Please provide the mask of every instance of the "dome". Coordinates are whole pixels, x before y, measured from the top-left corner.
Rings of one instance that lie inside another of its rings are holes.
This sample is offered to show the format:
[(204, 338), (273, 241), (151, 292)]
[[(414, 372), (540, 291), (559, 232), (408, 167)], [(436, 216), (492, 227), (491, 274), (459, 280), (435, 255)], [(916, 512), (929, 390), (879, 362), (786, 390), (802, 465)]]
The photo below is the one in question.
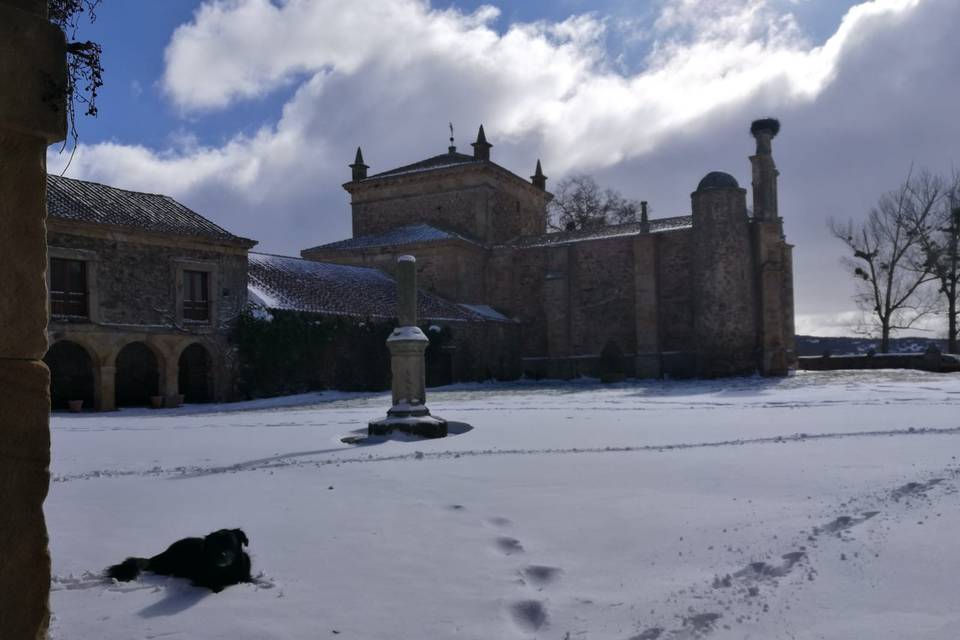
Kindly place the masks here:
[(697, 191), (705, 191), (721, 189), (738, 189), (739, 185), (734, 177), (724, 172), (715, 171), (707, 174), (698, 184)]

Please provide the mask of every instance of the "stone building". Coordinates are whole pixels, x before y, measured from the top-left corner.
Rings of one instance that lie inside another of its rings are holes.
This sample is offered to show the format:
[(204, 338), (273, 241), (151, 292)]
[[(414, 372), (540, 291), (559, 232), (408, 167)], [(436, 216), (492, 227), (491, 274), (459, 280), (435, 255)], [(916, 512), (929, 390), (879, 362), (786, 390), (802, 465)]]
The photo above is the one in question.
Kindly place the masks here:
[(47, 180), (48, 225), (49, 347), (45, 360), (51, 371), (52, 408), (65, 408), (70, 401), (83, 400), (83, 407), (107, 410), (124, 405), (145, 405), (158, 396), (168, 406), (179, 404), (181, 394), (189, 402), (229, 399), (235, 376), (232, 352), (227, 339), (232, 320), (242, 311), (247, 299), (247, 252), (256, 242), (233, 235), (169, 197), (123, 190), (99, 184), (50, 175)]
[(487, 306), (520, 324), (520, 351), (492, 343), (487, 348), (507, 360), (513, 357), (528, 375), (562, 377), (598, 373), (600, 352), (610, 345), (623, 356), (623, 372), (643, 377), (747, 374), (784, 375), (795, 366), (791, 246), (785, 240), (777, 206), (777, 172), (770, 147), (780, 124), (771, 118), (753, 123), (756, 152), (752, 157), (753, 215), (747, 209), (746, 192), (729, 173), (713, 172), (704, 177), (691, 195), (691, 214), (592, 229), (547, 233), (546, 208), (551, 198), (539, 160), (529, 181), (491, 161), (491, 147), (481, 126), (471, 154), (461, 154), (451, 145), (447, 152), (403, 167), (371, 175), (358, 148), (351, 179), (343, 187), (351, 196), (353, 238), (302, 250), (301, 255), (310, 260), (391, 270), (400, 254), (416, 255), (419, 283), (432, 292), (459, 303)]

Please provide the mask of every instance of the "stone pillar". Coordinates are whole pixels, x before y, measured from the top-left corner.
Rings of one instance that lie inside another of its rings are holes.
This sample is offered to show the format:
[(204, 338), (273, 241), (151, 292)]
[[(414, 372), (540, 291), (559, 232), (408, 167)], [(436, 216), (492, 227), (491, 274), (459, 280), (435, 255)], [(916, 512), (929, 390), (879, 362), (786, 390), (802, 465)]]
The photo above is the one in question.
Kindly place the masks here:
[(169, 408), (180, 406), (179, 375), (179, 362), (170, 357), (163, 368), (163, 385), (160, 391), (164, 398), (164, 406)]
[(48, 539), (42, 507), (49, 484), (49, 373), (42, 360), (47, 347), (46, 229), (46, 146), (64, 138), (66, 130), (63, 90), (66, 76), (64, 35), (47, 20), (46, 0), (0, 0), (0, 123), (0, 329), (0, 504), (3, 512), (0, 516), (0, 633), (4, 638), (37, 639), (45, 637), (49, 619), (50, 560), (47, 548)]
[(99, 376), (99, 403), (98, 410), (103, 411), (112, 411), (116, 409), (115, 391), (116, 379), (116, 366), (101, 366)]
[(412, 255), (399, 256), (397, 268), (399, 325), (387, 339), (387, 346), (391, 354), (392, 390), (392, 408), (387, 411), (387, 418), (368, 423), (369, 435), (386, 435), (395, 430), (428, 437), (443, 437), (447, 435), (447, 422), (431, 415), (425, 403), (425, 352), (430, 342), (417, 325), (416, 261)]

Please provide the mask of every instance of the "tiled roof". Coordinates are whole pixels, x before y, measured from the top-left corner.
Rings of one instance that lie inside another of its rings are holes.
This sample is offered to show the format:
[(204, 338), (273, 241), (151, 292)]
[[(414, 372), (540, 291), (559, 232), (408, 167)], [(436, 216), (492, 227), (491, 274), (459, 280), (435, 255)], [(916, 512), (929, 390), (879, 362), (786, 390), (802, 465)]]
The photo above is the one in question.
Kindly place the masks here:
[(234, 235), (168, 196), (130, 191), (96, 183), (47, 174), (47, 204), (50, 217), (67, 220), (124, 226), (146, 231), (230, 241), (253, 242)]
[(349, 250), (387, 246), (396, 246), (450, 240), (463, 240), (469, 242), (474, 242), (459, 234), (422, 223), (399, 227), (382, 233), (356, 237), (321, 245), (304, 251), (308, 252), (318, 250)]
[[(602, 226), (594, 228), (558, 232), (535, 236), (522, 237), (509, 243), (508, 246), (527, 247), (537, 247), (564, 244), (576, 242), (635, 235), (641, 233), (641, 222), (633, 222), (618, 225)], [(649, 220), (649, 233), (657, 233), (692, 228), (692, 216), (679, 216), (667, 218)]]
[(438, 155), (421, 161), (369, 176), (366, 180), (403, 175), (408, 174), (436, 170), (460, 165), (471, 164), (483, 164), (484, 161), (478, 160), (472, 156), (456, 152), (449, 152), (444, 154)]
[[(377, 269), (320, 262), (291, 257), (279, 256), (251, 252), (248, 256), (248, 288), (251, 300), (269, 308), (310, 312), (331, 315), (378, 318), (393, 318), (397, 316), (397, 288), (395, 280)], [(489, 321), (494, 319), (488, 314), (482, 314), (420, 290), (418, 294), (418, 316), (425, 320), (468, 321)]]

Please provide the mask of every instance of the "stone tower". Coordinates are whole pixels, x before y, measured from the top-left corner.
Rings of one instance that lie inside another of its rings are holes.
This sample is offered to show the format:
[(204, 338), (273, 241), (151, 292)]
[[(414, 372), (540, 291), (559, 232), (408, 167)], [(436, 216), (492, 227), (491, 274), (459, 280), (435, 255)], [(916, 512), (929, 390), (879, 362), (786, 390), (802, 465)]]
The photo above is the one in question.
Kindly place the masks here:
[(777, 189), (778, 172), (772, 154), (772, 140), (779, 133), (780, 125), (776, 119), (768, 118), (753, 122), (750, 130), (756, 141), (756, 153), (751, 157), (754, 203), (751, 239), (754, 261), (759, 351), (758, 368), (763, 375), (786, 375), (795, 364), (793, 310), (792, 246), (785, 242), (782, 221), (778, 214)]
[(696, 191), (692, 193), (692, 261), (694, 340), (699, 357), (698, 370), (705, 376), (734, 375), (756, 371), (755, 349), (756, 343), (753, 264), (745, 191), (730, 174), (712, 171), (700, 181)]

